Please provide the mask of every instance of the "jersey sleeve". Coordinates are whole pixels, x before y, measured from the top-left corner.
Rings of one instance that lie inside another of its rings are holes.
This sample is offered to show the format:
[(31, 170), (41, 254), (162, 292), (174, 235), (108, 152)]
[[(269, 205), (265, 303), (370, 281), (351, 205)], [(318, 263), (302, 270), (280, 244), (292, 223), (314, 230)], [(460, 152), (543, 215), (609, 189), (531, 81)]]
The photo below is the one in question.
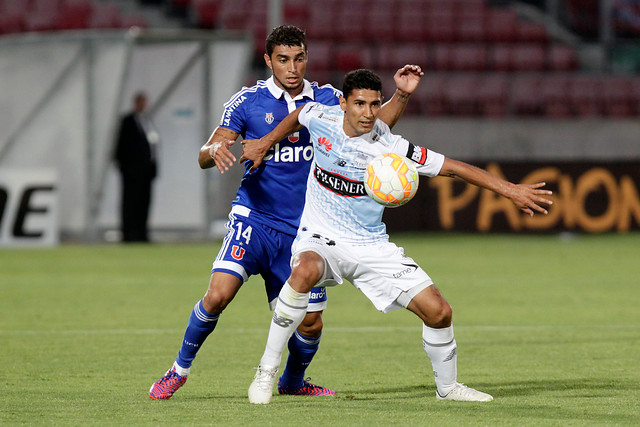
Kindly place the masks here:
[(315, 115), (314, 112), (322, 106), (316, 102), (309, 102), (304, 105), (298, 116), (298, 122), (304, 126), (308, 128), (311, 118)]
[(227, 128), (241, 135), (244, 137), (246, 129), (246, 120), (245, 105), (246, 105), (251, 103), (243, 93), (246, 88), (242, 88), (244, 89), (232, 96), (228, 102), (224, 104), (224, 110), (219, 125), (222, 127)]
[(424, 147), (418, 146), (399, 136), (394, 147), (394, 152), (407, 158), (413, 161), (419, 174), (431, 177), (435, 177), (439, 174), (444, 162), (445, 156), (441, 154)]

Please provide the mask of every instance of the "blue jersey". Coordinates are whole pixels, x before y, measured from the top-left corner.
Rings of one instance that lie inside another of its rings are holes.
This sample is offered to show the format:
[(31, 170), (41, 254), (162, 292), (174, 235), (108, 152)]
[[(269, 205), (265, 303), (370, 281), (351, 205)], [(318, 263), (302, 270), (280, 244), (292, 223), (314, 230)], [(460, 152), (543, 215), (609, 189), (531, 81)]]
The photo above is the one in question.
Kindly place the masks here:
[[(245, 165), (245, 172), (233, 204), (243, 206), (251, 210), (255, 219), (276, 230), (295, 235), (297, 230), (305, 199), (306, 183), (313, 155), (313, 151), (308, 130), (304, 129), (278, 142), (268, 153), (260, 167), (251, 174), (247, 173), (250, 165)], [(298, 107), (312, 100), (327, 105), (338, 105), (341, 92), (329, 85), (320, 86), (315, 82), (311, 83), (305, 80), (302, 92), (294, 98), (277, 86), (272, 77), (265, 81), (259, 81), (253, 87), (245, 87), (237, 93), (226, 103), (220, 126), (234, 131), (246, 139), (259, 139), (274, 129), (281, 120)]]

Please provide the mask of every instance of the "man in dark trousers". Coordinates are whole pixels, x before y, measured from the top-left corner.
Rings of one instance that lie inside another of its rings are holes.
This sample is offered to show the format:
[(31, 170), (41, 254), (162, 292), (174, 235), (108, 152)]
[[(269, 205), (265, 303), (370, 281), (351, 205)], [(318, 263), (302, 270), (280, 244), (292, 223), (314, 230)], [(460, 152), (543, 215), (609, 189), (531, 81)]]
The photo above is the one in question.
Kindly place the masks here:
[(151, 186), (157, 172), (156, 156), (158, 135), (145, 113), (147, 105), (147, 97), (144, 92), (135, 93), (133, 111), (122, 118), (118, 134), (115, 157), (122, 177), (121, 222), (122, 238), (123, 242), (149, 242), (147, 226), (151, 197)]

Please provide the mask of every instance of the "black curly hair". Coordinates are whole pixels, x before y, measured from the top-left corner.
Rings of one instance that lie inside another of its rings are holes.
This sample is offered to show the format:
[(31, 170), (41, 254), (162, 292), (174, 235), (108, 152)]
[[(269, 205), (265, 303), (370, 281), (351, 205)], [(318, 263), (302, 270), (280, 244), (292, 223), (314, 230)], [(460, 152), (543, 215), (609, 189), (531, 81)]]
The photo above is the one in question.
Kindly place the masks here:
[(290, 25), (283, 25), (273, 29), (266, 39), (266, 53), (270, 58), (272, 54), (275, 46), (302, 46), (306, 52), (307, 48), (307, 45), (305, 32), (296, 26)]

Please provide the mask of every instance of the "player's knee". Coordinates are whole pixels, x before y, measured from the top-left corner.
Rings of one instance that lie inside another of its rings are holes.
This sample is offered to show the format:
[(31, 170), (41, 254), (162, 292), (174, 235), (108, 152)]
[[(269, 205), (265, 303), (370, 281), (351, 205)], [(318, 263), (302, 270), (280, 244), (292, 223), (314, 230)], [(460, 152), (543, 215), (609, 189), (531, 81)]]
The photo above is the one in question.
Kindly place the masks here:
[(320, 336), (322, 331), (323, 325), (322, 317), (320, 312), (312, 312), (307, 314), (301, 323), (298, 328), (299, 333), (305, 336), (315, 338)]
[(221, 313), (228, 305), (232, 300), (233, 296), (228, 295), (224, 292), (219, 289), (213, 288), (209, 288), (203, 299), (203, 306), (206, 311), (210, 313)]
[(294, 255), (292, 261), (292, 267), (291, 282), (307, 285), (309, 289), (315, 285), (322, 277), (324, 273), (324, 260), (321, 256), (314, 252), (304, 252)]
[(443, 299), (439, 305), (439, 307), (431, 313), (430, 313), (428, 326), (438, 328), (447, 327), (451, 325), (452, 319), (452, 307), (447, 301)]

